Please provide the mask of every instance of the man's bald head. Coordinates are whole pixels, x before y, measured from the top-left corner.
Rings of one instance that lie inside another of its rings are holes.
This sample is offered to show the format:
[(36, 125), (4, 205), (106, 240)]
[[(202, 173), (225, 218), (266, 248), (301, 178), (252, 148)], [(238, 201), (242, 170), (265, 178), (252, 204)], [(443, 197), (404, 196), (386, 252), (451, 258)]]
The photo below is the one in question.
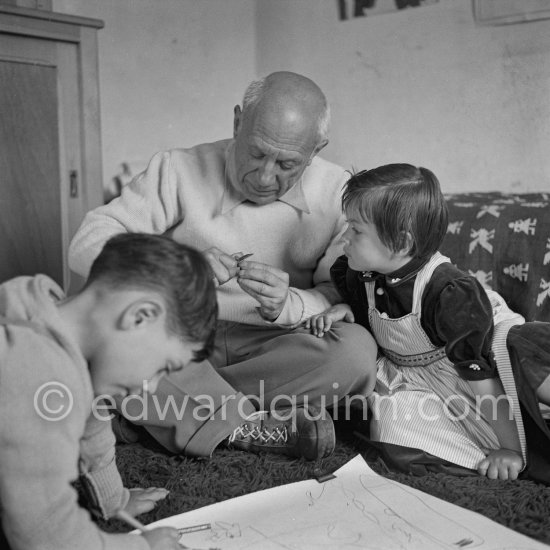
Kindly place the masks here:
[(278, 117), (282, 122), (308, 124), (316, 134), (317, 143), (326, 143), (328, 139), (328, 133), (330, 118), (330, 112), (326, 98), (320, 87), (310, 79), (302, 75), (287, 71), (278, 71), (251, 83), (246, 90), (243, 99), (243, 116), (248, 116), (258, 109), (267, 111), (267, 115)]

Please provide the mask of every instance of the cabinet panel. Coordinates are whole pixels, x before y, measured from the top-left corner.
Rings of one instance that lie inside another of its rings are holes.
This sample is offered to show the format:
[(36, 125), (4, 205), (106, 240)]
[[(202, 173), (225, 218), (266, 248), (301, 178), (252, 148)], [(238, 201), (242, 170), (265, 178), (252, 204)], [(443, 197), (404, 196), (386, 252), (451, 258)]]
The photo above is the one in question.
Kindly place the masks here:
[[(97, 48), (97, 30), (103, 26), (101, 21), (51, 12), (0, 5), (0, 281), (19, 275), (44, 273), (52, 277), (67, 290), (70, 280), (67, 258), (68, 244), (86, 212), (102, 203), (102, 195)], [(76, 288), (81, 281), (74, 279), (71, 287)]]
[(59, 181), (59, 148), (57, 86), (57, 73), (55, 67), (0, 59), (0, 110), (2, 121), (0, 125), (0, 232), (1, 236), (0, 253), (0, 281), (22, 274), (44, 273), (63, 284), (63, 256), (61, 204)]

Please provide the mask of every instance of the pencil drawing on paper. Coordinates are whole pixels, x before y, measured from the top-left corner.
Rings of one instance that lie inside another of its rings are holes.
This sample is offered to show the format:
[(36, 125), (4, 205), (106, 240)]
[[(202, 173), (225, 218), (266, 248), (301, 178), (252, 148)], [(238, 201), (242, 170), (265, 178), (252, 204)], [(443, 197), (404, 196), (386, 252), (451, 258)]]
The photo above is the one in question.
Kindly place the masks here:
[(224, 550), (261, 548), (267, 550), (349, 549), (396, 550), (420, 549), (425, 550), (460, 549), (493, 550), (527, 550), (548, 549), (545, 545), (495, 523), (484, 517), (411, 488), (386, 479), (374, 473), (359, 455), (338, 470), (335, 478), (323, 483), (311, 480), (291, 484), (243, 496), (156, 522), (154, 526), (171, 525), (177, 528), (186, 525), (209, 523), (211, 528), (182, 535), (181, 542), (188, 548), (207, 550), (214, 548)]

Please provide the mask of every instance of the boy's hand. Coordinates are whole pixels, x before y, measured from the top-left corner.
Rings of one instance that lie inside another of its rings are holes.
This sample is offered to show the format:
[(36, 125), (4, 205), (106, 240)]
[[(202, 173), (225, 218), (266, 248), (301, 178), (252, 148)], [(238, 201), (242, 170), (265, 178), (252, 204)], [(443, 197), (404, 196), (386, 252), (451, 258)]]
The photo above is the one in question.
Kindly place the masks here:
[(480, 475), (488, 477), (489, 479), (512, 480), (516, 480), (523, 466), (523, 460), (521, 454), (516, 451), (502, 448), (490, 451), (486, 458), (479, 463), (477, 470)]
[(215, 247), (213, 247), (204, 251), (203, 252), (213, 271), (214, 272), (216, 285), (222, 285), (237, 275), (239, 268), (237, 260), (242, 254), (241, 252), (236, 253), (231, 255), (226, 253)]
[(124, 510), (129, 514), (134, 517), (152, 510), (155, 506), (157, 502), (165, 498), (170, 493), (166, 489), (153, 487), (145, 489), (138, 488), (130, 489), (130, 498)]
[(167, 527), (161, 527), (142, 532), (141, 536), (147, 540), (147, 542), (152, 550), (181, 550), (182, 548), (178, 542), (180, 535), (176, 529)]
[(354, 316), (350, 307), (346, 304), (337, 304), (320, 314), (314, 315), (305, 321), (304, 326), (311, 331), (311, 333), (319, 337), (323, 337), (326, 332), (330, 329), (333, 323), (343, 320), (350, 323), (354, 323)]

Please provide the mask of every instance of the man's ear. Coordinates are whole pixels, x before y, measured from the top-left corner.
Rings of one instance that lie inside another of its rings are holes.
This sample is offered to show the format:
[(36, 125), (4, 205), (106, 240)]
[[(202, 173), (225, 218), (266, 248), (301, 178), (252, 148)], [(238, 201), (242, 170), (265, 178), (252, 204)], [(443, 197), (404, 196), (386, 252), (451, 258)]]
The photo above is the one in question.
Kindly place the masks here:
[(123, 311), (120, 315), (118, 325), (123, 330), (135, 330), (149, 327), (162, 318), (165, 310), (163, 302), (154, 298), (143, 298), (130, 303)]
[(312, 153), (310, 157), (308, 162), (308, 166), (310, 165), (314, 157), (329, 143), (329, 139), (325, 139), (317, 144)]
[(236, 138), (239, 132), (242, 120), (242, 113), (241, 109), (239, 105), (234, 106), (234, 113), (233, 134), (233, 138)]

